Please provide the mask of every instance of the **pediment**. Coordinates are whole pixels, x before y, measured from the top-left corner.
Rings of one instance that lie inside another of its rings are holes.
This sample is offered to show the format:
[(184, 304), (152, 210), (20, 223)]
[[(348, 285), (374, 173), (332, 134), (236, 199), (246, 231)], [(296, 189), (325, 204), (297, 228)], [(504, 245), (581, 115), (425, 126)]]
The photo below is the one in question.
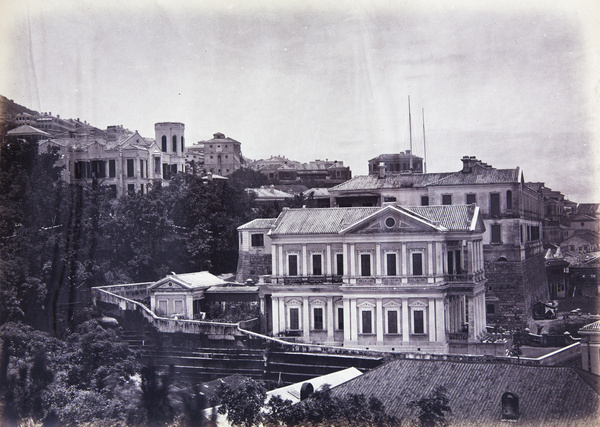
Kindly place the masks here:
[(300, 306), (302, 305), (302, 301), (294, 298), (294, 299), (289, 300), (285, 302), (285, 305), (290, 306)]
[(443, 231), (444, 228), (428, 220), (413, 213), (396, 206), (389, 205), (383, 208), (371, 215), (345, 227), (339, 234), (362, 234), (385, 233), (406, 233)]
[(385, 308), (400, 308), (401, 306), (402, 305), (395, 301), (390, 301), (383, 304), (384, 309)]
[(422, 301), (416, 301), (409, 304), (409, 307), (414, 308), (424, 308), (428, 306), (428, 304)]
[(157, 290), (189, 290), (189, 288), (174, 280), (166, 279), (166, 280), (159, 282), (150, 288), (154, 291)]
[(359, 308), (375, 308), (376, 305), (375, 304), (371, 302), (366, 301), (356, 305)]

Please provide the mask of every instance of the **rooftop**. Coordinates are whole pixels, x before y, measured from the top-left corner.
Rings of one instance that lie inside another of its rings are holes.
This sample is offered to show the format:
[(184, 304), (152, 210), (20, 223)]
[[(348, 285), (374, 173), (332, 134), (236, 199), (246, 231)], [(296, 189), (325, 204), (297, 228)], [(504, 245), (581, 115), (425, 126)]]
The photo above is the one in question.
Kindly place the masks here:
[(528, 366), (512, 364), (490, 363), (471, 363), (406, 359), (392, 361), (338, 387), (331, 392), (335, 397), (351, 394), (362, 394), (380, 399), (389, 414), (405, 420), (415, 420), (418, 412), (408, 406), (409, 402), (428, 396), (438, 385), (446, 388), (452, 413), (447, 417), (451, 425), (506, 425), (501, 419), (501, 397), (506, 392), (511, 392), (519, 398), (519, 423), (527, 425), (593, 425), (599, 415), (600, 396), (584, 380), (575, 369), (566, 367)]

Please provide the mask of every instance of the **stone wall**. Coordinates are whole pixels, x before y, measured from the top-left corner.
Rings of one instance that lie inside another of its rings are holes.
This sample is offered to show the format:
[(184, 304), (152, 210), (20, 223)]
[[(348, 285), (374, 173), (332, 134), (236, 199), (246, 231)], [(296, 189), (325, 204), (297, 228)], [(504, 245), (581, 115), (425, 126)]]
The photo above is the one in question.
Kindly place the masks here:
[(242, 283), (251, 278), (255, 283), (258, 282), (258, 276), (263, 275), (270, 275), (272, 270), (271, 255), (269, 254), (260, 254), (240, 253), (238, 261), (236, 281)]
[(543, 255), (539, 254), (524, 261), (490, 261), (486, 255), (485, 268), (486, 279), (488, 279), (486, 293), (487, 299), (496, 297), (499, 301), (496, 306), (496, 313), (488, 313), (487, 318), (488, 324), (496, 324), (509, 327), (528, 325), (532, 320), (532, 312), (533, 304), (538, 301), (549, 301), (549, 296)]

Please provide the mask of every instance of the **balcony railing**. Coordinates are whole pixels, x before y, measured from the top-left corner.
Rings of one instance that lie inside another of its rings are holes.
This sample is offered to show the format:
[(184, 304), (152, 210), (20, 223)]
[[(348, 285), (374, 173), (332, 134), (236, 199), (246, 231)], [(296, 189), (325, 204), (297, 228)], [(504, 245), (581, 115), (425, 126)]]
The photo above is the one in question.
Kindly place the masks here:
[(448, 340), (453, 341), (468, 341), (468, 333), (466, 332), (456, 332), (454, 333), (448, 333)]
[(343, 284), (356, 285), (378, 285), (389, 286), (424, 285), (429, 283), (433, 285), (439, 285), (445, 283), (473, 283), (484, 279), (484, 274), (482, 272), (474, 274), (459, 274), (427, 277), (429, 276), (352, 276), (330, 275), (288, 276), (264, 276), (259, 283), (267, 283), (293, 285)]

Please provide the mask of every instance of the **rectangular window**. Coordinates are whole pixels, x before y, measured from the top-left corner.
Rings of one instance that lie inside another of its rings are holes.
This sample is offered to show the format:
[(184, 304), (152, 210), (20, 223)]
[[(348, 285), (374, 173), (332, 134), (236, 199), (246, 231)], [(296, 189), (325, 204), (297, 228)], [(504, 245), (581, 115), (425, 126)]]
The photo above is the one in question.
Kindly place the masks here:
[(389, 253), (387, 254), (386, 255), (386, 264), (387, 276), (395, 276), (397, 275), (396, 262), (396, 254), (394, 253)]
[(118, 197), (117, 196), (117, 189), (116, 185), (110, 185), (109, 188), (109, 197), (114, 198)]
[(396, 310), (391, 310), (387, 311), (387, 333), (392, 334), (397, 334), (398, 332), (398, 311)]
[(182, 314), (184, 313), (183, 304), (183, 300), (175, 300), (174, 303), (174, 312), (177, 314)]
[(143, 194), (144, 194), (144, 184), (140, 184), (140, 193)]
[(467, 194), (466, 197), (466, 204), (476, 204), (476, 195), (474, 194)]
[(314, 330), (323, 330), (323, 323), (324, 325), (323, 316), (323, 308), (321, 307), (314, 307), (313, 310), (313, 326)]
[(158, 307), (157, 311), (159, 315), (166, 314), (167, 314), (168, 301), (166, 300), (159, 300), (158, 303)]
[(452, 195), (448, 194), (444, 194), (446, 195), (442, 195), (442, 205), (451, 205), (452, 203)]
[(500, 216), (500, 194), (496, 193), (492, 193), (491, 195), (490, 193), (490, 215), (495, 216)]
[(501, 235), (501, 225), (499, 224), (492, 224), (491, 227), (491, 243), (500, 243), (502, 242)]
[(360, 264), (361, 268), (360, 275), (363, 276), (371, 276), (371, 255), (369, 254), (360, 254)]
[(169, 179), (170, 177), (170, 169), (168, 164), (164, 163), (162, 165), (162, 174), (163, 179)]
[(322, 275), (322, 258), (321, 254), (313, 254), (312, 257), (312, 274), (316, 276), (318, 276)]
[(421, 196), (421, 206), (429, 206), (429, 196)]
[(260, 233), (256, 233), (258, 234), (252, 234), (251, 237), (251, 246), (254, 247), (264, 247), (264, 234)]
[(154, 160), (154, 173), (156, 174), (160, 174), (161, 170), (161, 161), (160, 157), (155, 157)]
[(368, 310), (363, 310), (361, 311), (362, 329), (362, 333), (365, 334), (369, 334), (373, 333), (372, 322), (372, 311)]
[(116, 161), (114, 160), (109, 160), (109, 177), (113, 178), (116, 177)]
[(127, 159), (127, 177), (134, 177), (134, 159)]
[(423, 274), (423, 258), (422, 260), (423, 254), (419, 252), (415, 252), (417, 253), (412, 253), (412, 275), (415, 276), (422, 276)]
[(140, 177), (143, 178), (144, 178), (144, 161), (140, 159)]
[(300, 326), (299, 315), (299, 308), (295, 307), (293, 307), (289, 309), (289, 329), (292, 330), (298, 330), (300, 329), (299, 324)]
[(98, 160), (100, 161), (91, 161), (90, 164), (91, 173), (91, 177), (100, 178), (105, 178), (106, 176), (106, 162), (104, 161)]
[(344, 258), (342, 253), (338, 253), (337, 255), (336, 253), (336, 274), (341, 276), (342, 274), (343, 276), (344, 268)]
[(388, 197), (384, 197), (384, 201), (385, 203), (389, 203), (396, 202), (396, 197), (392, 197), (390, 196)]
[(539, 226), (532, 226), (531, 229), (531, 236), (533, 241), (537, 241), (540, 239)]
[(344, 311), (343, 307), (338, 307), (337, 310), (337, 317), (338, 315), (337, 322), (337, 329), (340, 330), (344, 330)]
[(297, 276), (298, 274), (298, 256), (295, 254), (292, 254), (288, 255), (288, 275), (291, 276)]
[(135, 193), (135, 184), (129, 184), (127, 185), (128, 193), (131, 195)]
[(413, 311), (413, 333), (418, 334), (424, 334), (424, 326), (425, 328), (424, 321), (424, 311), (422, 310), (417, 310)]

